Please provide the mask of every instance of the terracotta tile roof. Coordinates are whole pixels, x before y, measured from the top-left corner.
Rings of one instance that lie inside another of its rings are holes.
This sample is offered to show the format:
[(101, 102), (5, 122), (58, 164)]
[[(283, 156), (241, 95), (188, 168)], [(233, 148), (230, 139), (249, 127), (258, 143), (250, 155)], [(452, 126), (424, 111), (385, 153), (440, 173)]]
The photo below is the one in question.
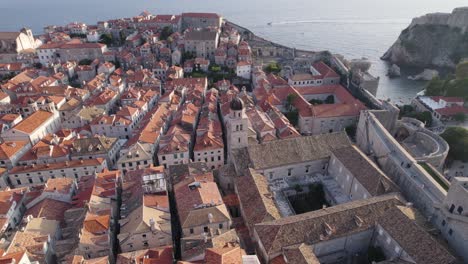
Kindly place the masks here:
[(63, 144), (56, 145), (52, 142), (46, 143), (48, 142), (44, 141), (40, 141), (21, 157), (20, 161), (34, 161), (42, 159), (55, 158), (63, 158), (68, 159), (69, 152), (68, 147)]
[(463, 107), (465, 106), (454, 105), (449, 107), (441, 108), (435, 110), (436, 112), (443, 116), (448, 116), (450, 117), (460, 113), (468, 114), (468, 108)]
[(23, 120), (15, 126), (12, 128), (29, 134), (33, 132), (37, 129), (53, 116), (53, 113), (41, 110), (39, 110), (34, 113)]
[(109, 256), (103, 256), (105, 257), (100, 257), (96, 258), (83, 260), (83, 263), (79, 263), (82, 264), (106, 264), (110, 263)]
[[(314, 253), (313, 248), (312, 246), (303, 243), (297, 246), (288, 247), (284, 248), (283, 252), (283, 255), (280, 255), (282, 258), (284, 254), (284, 256), (286, 260), (287, 258), (287, 263), (302, 264), (320, 264), (319, 260)], [(284, 262), (284, 257), (283, 260)], [(277, 262), (280, 263), (282, 262)]]
[(48, 239), (48, 235), (41, 235), (37, 233), (33, 232), (23, 232), (17, 231), (14, 236), (13, 239), (6, 252), (9, 254), (19, 252), (27, 252), (29, 258), (33, 261), (37, 261), (40, 263), (44, 263), (45, 261), (44, 247)]
[(223, 141), (221, 136), (217, 136), (215, 135), (211, 132), (207, 132), (197, 137), (195, 146), (194, 147), (194, 151), (212, 150), (217, 149), (223, 149), (224, 147)]
[(24, 189), (14, 189), (12, 190), (4, 191), (0, 191), (0, 215), (7, 215), (8, 210), (11, 208), (13, 201), (17, 203), (17, 204), (20, 202), (24, 195)]
[(349, 146), (351, 147), (342, 148), (332, 151), (334, 156), (342, 163), (367, 191), (373, 196), (383, 195), (384, 193), (398, 192), (399, 188), (379, 169), (377, 165), (373, 162), (355, 146)]
[(25, 141), (9, 141), (1, 143), (0, 144), (0, 159), (2, 160), (6, 160), (10, 159), (17, 153), (22, 149), (29, 143)]
[(166, 154), (183, 152), (188, 151), (191, 137), (190, 132), (186, 131), (180, 125), (175, 125), (170, 127), (166, 135), (161, 138), (160, 143), (160, 148), (157, 154)]
[(86, 231), (91, 232), (89, 233), (100, 235), (100, 234), (108, 232), (110, 225), (110, 215), (93, 215), (88, 213), (85, 220), (84, 219), (83, 227)]
[(234, 153), (236, 162), (240, 162), (246, 165), (247, 167), (250, 162), (254, 169), (263, 169), (277, 167), (309, 161), (327, 158), (331, 155), (331, 151), (337, 149), (350, 146), (350, 142), (345, 132), (337, 132), (339, 133), (334, 133), (285, 139), (256, 145), (252, 145), (246, 148), (247, 153), (247, 157), (237, 157), (236, 153)]
[(249, 169), (247, 175), (236, 179), (235, 184), (239, 199), (243, 209), (243, 216), (247, 225), (250, 230), (253, 230), (254, 225), (260, 223), (270, 221), (281, 218), (281, 216), (274, 201), (273, 196), (269, 189), (266, 177), (256, 172), (252, 169)]
[(49, 179), (48, 179), (45, 185), (44, 191), (47, 192), (56, 192), (64, 194), (69, 194), (72, 190), (74, 183), (75, 185), (75, 180), (70, 178), (51, 178)]
[(9, 172), (12, 174), (16, 174), (29, 172), (40, 171), (53, 170), (60, 169), (66, 167), (70, 168), (77, 167), (98, 166), (102, 166), (105, 161), (105, 160), (101, 158), (97, 158), (95, 159), (79, 160), (75, 160), (55, 163), (49, 164), (40, 164), (31, 166), (15, 167)]
[(322, 78), (339, 78), (340, 76), (332, 69), (322, 61), (313, 64), (313, 68), (314, 68), (321, 74)]
[(116, 263), (121, 264), (173, 264), (173, 252), (172, 247), (162, 247), (149, 249), (141, 250), (125, 253), (118, 254)]
[[(340, 85), (331, 85), (327, 86), (319, 86), (297, 87), (293, 90), (297, 91), (301, 96), (295, 99), (294, 106), (300, 111), (300, 115), (303, 116), (329, 117), (346, 116), (358, 116), (361, 111), (367, 109), (362, 102), (352, 96), (345, 88)], [(327, 94), (334, 95), (338, 101), (333, 104), (310, 105), (303, 97), (309, 95), (317, 95), (320, 94)]]
[(114, 197), (116, 196), (116, 193), (117, 183), (120, 178), (121, 174), (121, 172), (117, 170), (112, 171), (108, 171), (107, 168), (104, 172), (96, 174), (96, 178), (92, 193), (92, 195), (93, 195), (105, 198)]
[(5, 264), (20, 263), (21, 260), (26, 252), (27, 251), (19, 251), (17, 252), (11, 253), (3, 255), (4, 252), (2, 252), (2, 256), (0, 258), (0, 264)]
[(16, 120), (20, 115), (21, 114), (1, 114), (0, 117), (0, 121), (3, 122), (10, 123)]
[(182, 18), (186, 17), (199, 18), (216, 19), (222, 18), (221, 17), (221, 16), (215, 13), (195, 13), (191, 12), (193, 13), (182, 13)]
[(88, 201), (89, 203), (92, 193), (94, 187), (95, 179), (94, 175), (89, 175), (91, 176), (85, 176), (81, 177), (79, 182), (78, 183), (78, 191), (76, 195), (72, 198), (72, 205), (76, 208), (83, 208)]
[(267, 254), (280, 253), (283, 248), (299, 244), (306, 242), (312, 244), (325, 240), (329, 240), (349, 234), (367, 230), (374, 227), (376, 221), (392, 208), (397, 205), (402, 204), (395, 195), (386, 195), (367, 199), (354, 201), (315, 211), (283, 218), (270, 222), (262, 223), (255, 225), (255, 229), (261, 243)]
[(206, 249), (205, 254), (205, 262), (203, 263), (210, 264), (241, 264), (243, 263), (242, 259), (243, 251), (239, 246), (233, 246), (227, 245), (223, 247), (211, 248)]
[(25, 216), (31, 215), (36, 218), (44, 218), (50, 220), (54, 220), (64, 223), (64, 216), (65, 212), (73, 206), (68, 203), (52, 199), (45, 199), (30, 208), (25, 212)]
[(396, 206), (385, 212), (377, 221), (383, 228), (402, 248), (416, 263), (434, 264), (443, 263), (457, 263), (456, 258), (437, 241), (414, 221), (410, 219)]
[(61, 49), (100, 49), (106, 46), (105, 44), (99, 43), (78, 43), (71, 41), (67, 43), (60, 46)]
[(443, 100), (449, 103), (463, 103), (464, 101), (464, 99), (460, 97), (454, 97), (436, 96), (431, 96), (430, 98), (436, 102), (440, 102), (438, 101)]
[(208, 214), (212, 215), (215, 222), (227, 221), (230, 217), (224, 204), (216, 183), (211, 181), (204, 180), (200, 181), (194, 179), (176, 184), (174, 187), (175, 196), (180, 222), (183, 227), (196, 226), (202, 225), (208, 222)]
[(169, 208), (169, 202), (168, 197), (167, 195), (149, 194), (145, 194), (143, 197), (143, 205), (149, 207), (158, 207)]

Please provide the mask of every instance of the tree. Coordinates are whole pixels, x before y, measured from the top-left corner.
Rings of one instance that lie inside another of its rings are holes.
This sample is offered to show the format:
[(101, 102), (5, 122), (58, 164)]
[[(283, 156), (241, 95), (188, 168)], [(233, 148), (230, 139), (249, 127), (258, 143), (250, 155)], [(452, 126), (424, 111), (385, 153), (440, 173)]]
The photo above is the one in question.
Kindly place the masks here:
[(221, 71), (221, 66), (214, 64), (209, 66), (209, 70), (214, 73), (217, 73)]
[(464, 162), (468, 162), (468, 130), (464, 128), (460, 127), (448, 127), (441, 135), (446, 141), (449, 145), (449, 152), (448, 157), (452, 160), (460, 160)]
[(125, 31), (120, 31), (119, 33), (120, 41), (121, 45), (123, 43), (125, 43), (126, 37), (125, 33), (123, 32)]
[(194, 52), (187, 51), (183, 53), (182, 56), (182, 60), (184, 63), (187, 59), (188, 60), (196, 58), (196, 56)]
[(37, 69), (40, 69), (44, 66), (39, 62), (36, 63), (35, 64), (34, 62), (33, 67)]
[(160, 40), (166, 40), (173, 34), (173, 30), (169, 27), (167, 27), (167, 26), (163, 28), (160, 34)]
[(426, 126), (431, 126), (432, 124), (432, 114), (428, 111), (424, 111), (426, 112), (420, 112), (414, 113), (412, 117), (413, 117), (426, 124)]
[(86, 34), (82, 34), (73, 33), (69, 34), (70, 38), (81, 38), (83, 39), (87, 37)]
[(117, 61), (109, 61), (113, 64), (114, 64), (116, 69), (120, 68), (121, 66), (121, 65), (120, 61), (116, 60)]
[(102, 43), (108, 45), (106, 46), (110, 46), (113, 42), (113, 39), (111, 34), (107, 33), (105, 33), (100, 36), (99, 43)]
[(281, 67), (280, 66), (277, 62), (273, 62), (269, 64), (265, 67), (264, 71), (265, 70), (267, 73), (271, 73), (276, 74), (280, 72), (281, 71)]
[(289, 93), (287, 97), (286, 108), (289, 110), (287, 111), (291, 111), (293, 106), (293, 104), (295, 100), (297, 97), (297, 95), (292, 93), (290, 93), (290, 95)]
[(295, 111), (290, 111), (285, 114), (285, 115), (289, 121), (293, 126), (297, 126), (299, 118), (299, 115), (297, 110), (293, 110)]
[(454, 120), (460, 122), (464, 122), (466, 121), (466, 117), (465, 113), (457, 113), (456, 115), (455, 113)]
[(324, 101), (325, 104), (334, 104), (334, 97), (333, 95), (329, 95), (329, 97), (328, 95)]
[(91, 59), (84, 59), (79, 61), (79, 65), (89, 65), (93, 62), (92, 61)]
[(354, 124), (347, 126), (345, 129), (345, 131), (350, 138), (354, 140), (356, 135), (357, 128), (356, 124)]
[(325, 103), (321, 100), (317, 99), (311, 99), (309, 102), (310, 104), (315, 105), (319, 105)]
[(467, 79), (468, 77), (468, 61), (464, 61), (466, 62), (461, 62), (457, 65), (455, 73), (457, 79)]

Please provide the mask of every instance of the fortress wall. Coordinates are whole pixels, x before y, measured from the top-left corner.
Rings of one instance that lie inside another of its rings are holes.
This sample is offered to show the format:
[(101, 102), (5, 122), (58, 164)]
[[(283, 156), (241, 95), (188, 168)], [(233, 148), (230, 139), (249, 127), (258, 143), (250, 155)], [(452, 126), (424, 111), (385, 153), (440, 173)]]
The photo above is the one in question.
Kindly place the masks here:
[(457, 8), (452, 11), (452, 13), (435, 13), (427, 14), (423, 16), (419, 17), (413, 19), (410, 27), (417, 25), (446, 25), (451, 27), (463, 29), (461, 30), (465, 32), (468, 30), (468, 7), (460, 7), (462, 8)]
[(427, 217), (432, 216), (435, 205), (442, 203), (446, 195), (446, 191), (420, 166), (418, 165), (416, 160), (407, 152), (402, 147), (388, 132), (371, 111), (362, 111), (360, 118), (357, 133), (357, 144), (363, 151), (373, 157), (383, 170), (400, 188), (404, 196), (410, 201)]

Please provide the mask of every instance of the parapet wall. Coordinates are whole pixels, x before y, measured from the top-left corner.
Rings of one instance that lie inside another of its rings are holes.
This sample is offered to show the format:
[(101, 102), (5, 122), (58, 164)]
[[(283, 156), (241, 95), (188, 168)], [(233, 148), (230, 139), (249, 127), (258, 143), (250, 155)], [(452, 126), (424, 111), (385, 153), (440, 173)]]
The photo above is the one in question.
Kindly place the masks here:
[(449, 151), (449, 146), (447, 142), (442, 138), (438, 135), (425, 128), (423, 123), (418, 120), (411, 118), (403, 118), (398, 122), (397, 126), (406, 128), (409, 131), (410, 135), (409, 141), (410, 140), (420, 148), (423, 155), (414, 157), (417, 161), (429, 163), (441, 171), (442, 169)]
[(357, 131), (357, 143), (360, 148), (377, 162), (381, 168), (400, 188), (404, 196), (416, 206), (427, 218), (433, 215), (435, 206), (442, 203), (448, 193), (417, 163), (417, 162), (392, 136), (384, 127), (373, 113), (373, 111), (362, 111), (361, 114)]

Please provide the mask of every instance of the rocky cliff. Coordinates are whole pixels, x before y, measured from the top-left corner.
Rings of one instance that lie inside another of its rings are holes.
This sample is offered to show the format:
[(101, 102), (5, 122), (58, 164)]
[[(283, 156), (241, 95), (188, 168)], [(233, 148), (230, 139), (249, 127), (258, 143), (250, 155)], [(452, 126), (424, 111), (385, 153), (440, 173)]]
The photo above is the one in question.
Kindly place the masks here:
[(468, 7), (457, 8), (451, 13), (439, 13), (429, 14), (413, 19), (412, 23), (401, 33), (398, 39), (382, 57), (383, 60), (387, 60), (398, 65), (414, 66), (421, 67), (454, 67), (463, 58), (468, 58)]

